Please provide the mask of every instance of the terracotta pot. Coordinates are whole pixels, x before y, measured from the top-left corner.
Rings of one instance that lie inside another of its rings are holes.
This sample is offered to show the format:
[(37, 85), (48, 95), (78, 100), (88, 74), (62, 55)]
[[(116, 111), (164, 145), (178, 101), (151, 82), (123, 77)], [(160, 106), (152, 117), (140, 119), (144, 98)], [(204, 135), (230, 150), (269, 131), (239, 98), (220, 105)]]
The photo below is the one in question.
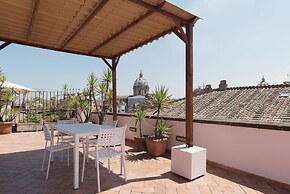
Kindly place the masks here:
[(148, 153), (153, 156), (156, 157), (164, 154), (166, 150), (167, 142), (168, 138), (159, 139), (155, 140), (152, 138), (147, 138), (145, 139)]
[(135, 137), (134, 138), (137, 150), (138, 151), (147, 151), (146, 141), (145, 140), (146, 138), (137, 136)]
[(12, 132), (12, 128), (13, 122), (0, 122), (0, 135), (6, 134), (10, 134)]

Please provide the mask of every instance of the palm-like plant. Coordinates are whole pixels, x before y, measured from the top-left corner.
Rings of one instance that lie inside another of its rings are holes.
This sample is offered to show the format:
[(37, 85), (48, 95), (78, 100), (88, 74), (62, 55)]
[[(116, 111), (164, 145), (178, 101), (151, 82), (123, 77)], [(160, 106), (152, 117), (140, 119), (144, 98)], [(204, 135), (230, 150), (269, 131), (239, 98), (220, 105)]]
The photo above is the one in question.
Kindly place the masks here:
[[(98, 112), (99, 123), (102, 124), (104, 120), (105, 116), (108, 111), (109, 110), (112, 98), (112, 91), (111, 87), (112, 79), (112, 73), (110, 69), (106, 69), (108, 70), (104, 71), (101, 77), (101, 79), (97, 87), (97, 91), (100, 98), (100, 102), (99, 107), (97, 112)], [(96, 106), (97, 107), (98, 107), (97, 103)]]
[[(77, 111), (75, 112), (78, 114), (78, 118), (79, 116), (81, 122), (88, 122), (90, 117), (90, 110), (91, 110), (89, 102), (87, 99), (88, 95), (88, 91), (89, 90), (85, 89), (83, 91), (76, 96), (70, 96), (70, 97), (66, 102), (69, 108), (70, 108)], [(85, 118), (83, 121), (82, 117), (82, 113), (85, 117)]]
[(153, 114), (156, 114), (156, 120), (154, 128), (155, 133), (154, 136), (155, 139), (158, 139), (163, 138), (158, 135), (159, 134), (161, 133), (158, 133), (159, 128), (159, 122), (160, 112), (169, 105), (170, 99), (172, 95), (170, 94), (169, 93), (169, 89), (164, 86), (157, 86), (152, 94), (149, 95), (149, 101), (148, 101), (151, 106), (156, 109)]
[(4, 83), (7, 79), (3, 70), (0, 67), (0, 122), (8, 122), (13, 120), (17, 115), (17, 110), (12, 107), (10, 107), (10, 105), (14, 100), (14, 99), (11, 92), (9, 91), (5, 92), (1, 91), (3, 90), (3, 85)]
[(135, 127), (139, 122), (139, 136), (142, 137), (143, 137), (141, 125), (143, 120), (145, 119), (146, 115), (146, 114), (143, 108), (139, 108), (134, 114), (133, 116), (134, 116), (136, 122), (135, 123)]
[[(89, 100), (90, 103), (94, 102), (94, 103), (99, 120), (99, 123), (102, 124), (104, 120), (106, 114), (109, 108), (109, 104), (111, 103), (112, 97), (112, 91), (111, 87), (112, 79), (112, 73), (110, 69), (106, 69), (108, 70), (104, 71), (99, 81), (96, 76), (92, 73), (89, 75), (88, 80)], [(98, 96), (99, 100), (96, 99), (96, 96)]]

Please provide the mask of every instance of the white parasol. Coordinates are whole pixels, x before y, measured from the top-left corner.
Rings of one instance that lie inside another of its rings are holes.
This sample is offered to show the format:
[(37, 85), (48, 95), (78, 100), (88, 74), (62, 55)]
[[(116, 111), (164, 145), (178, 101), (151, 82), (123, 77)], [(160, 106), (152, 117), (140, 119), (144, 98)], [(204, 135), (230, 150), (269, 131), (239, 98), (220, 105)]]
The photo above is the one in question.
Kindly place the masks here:
[[(20, 85), (7, 81), (5, 81), (2, 86), (4, 92), (5, 91), (12, 91), (18, 93), (24, 93), (26, 91), (36, 91), (32, 89), (24, 86)], [(0, 84), (1, 86), (1, 82)]]

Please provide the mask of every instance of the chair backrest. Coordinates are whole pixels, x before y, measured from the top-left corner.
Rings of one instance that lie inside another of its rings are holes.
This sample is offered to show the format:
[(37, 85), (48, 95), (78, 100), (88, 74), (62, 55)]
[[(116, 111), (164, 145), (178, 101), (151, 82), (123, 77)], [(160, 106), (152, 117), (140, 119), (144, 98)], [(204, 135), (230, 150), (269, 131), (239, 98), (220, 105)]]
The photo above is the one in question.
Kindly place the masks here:
[(51, 134), (47, 126), (43, 124), (42, 128), (44, 133), (45, 140), (47, 141), (51, 141), (52, 139)]
[(116, 127), (118, 122), (118, 120), (105, 120), (103, 123), (103, 125), (111, 126), (112, 127)]
[(75, 119), (71, 119), (73, 120), (59, 120), (58, 119), (57, 124), (75, 124), (79, 123), (79, 121)]
[(97, 146), (113, 146), (119, 144), (123, 144), (125, 139), (125, 133), (127, 126), (126, 124), (125, 126), (119, 127), (114, 128), (100, 129), (98, 136)]

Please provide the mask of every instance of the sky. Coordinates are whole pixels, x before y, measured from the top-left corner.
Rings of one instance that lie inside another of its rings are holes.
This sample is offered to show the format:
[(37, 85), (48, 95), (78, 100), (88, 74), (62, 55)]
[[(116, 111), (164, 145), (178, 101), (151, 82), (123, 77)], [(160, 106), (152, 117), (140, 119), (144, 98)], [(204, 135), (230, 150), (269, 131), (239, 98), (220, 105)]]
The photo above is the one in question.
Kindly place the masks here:
[[(221, 79), (227, 81), (229, 87), (258, 85), (264, 75), (267, 82), (271, 84), (280, 84), (284, 81), (289, 80), (290, 68), (290, 14), (289, 10), (290, 0), (167, 0), (170, 2), (202, 18), (195, 24), (194, 31), (194, 88), (211, 84), (213, 88), (217, 88)], [(82, 89), (86, 87), (88, 75), (93, 71), (98, 78), (107, 67), (102, 60), (95, 58), (40, 49), (12, 44), (0, 51), (0, 66), (4, 71), (9, 81), (34, 89), (49, 90), (60, 90), (66, 82), (70, 88)], [(155, 86), (165, 85), (174, 98), (180, 98), (185, 97), (185, 45), (174, 33), (122, 56), (117, 68), (117, 95), (133, 95), (133, 84), (142, 70), (144, 77), (149, 83), (150, 91), (154, 90)]]

